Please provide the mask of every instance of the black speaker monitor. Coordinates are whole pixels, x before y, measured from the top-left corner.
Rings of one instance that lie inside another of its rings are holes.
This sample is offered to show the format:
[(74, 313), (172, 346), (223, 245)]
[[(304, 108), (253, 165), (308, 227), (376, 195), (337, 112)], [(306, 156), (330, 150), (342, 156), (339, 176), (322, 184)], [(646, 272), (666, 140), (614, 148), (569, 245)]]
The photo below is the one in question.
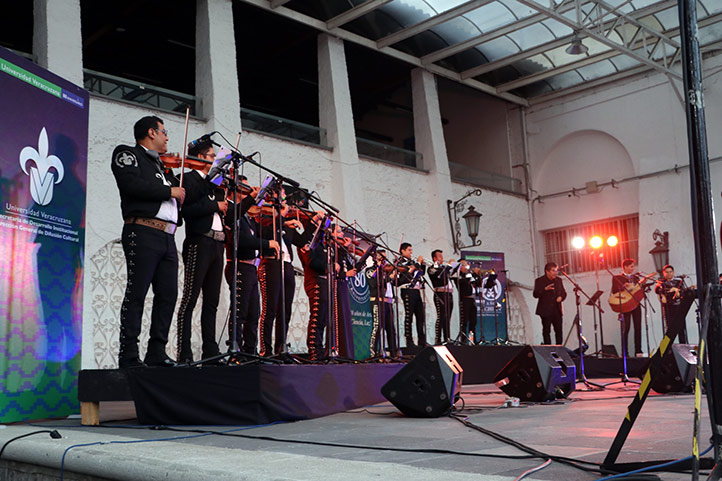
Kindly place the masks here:
[(574, 391), (576, 382), (576, 367), (565, 347), (558, 345), (541, 345), (539, 346), (526, 346), (495, 376), (494, 383), (509, 396), (518, 397), (521, 401), (530, 402), (541, 402), (567, 396)]
[(418, 353), (415, 358), (406, 365), (381, 388), (381, 394), (405, 415), (413, 417), (439, 417), (449, 412), (460, 395), (462, 383), (463, 369), (445, 346), (434, 346), (425, 348)]
[(690, 344), (672, 344), (670, 349), (666, 351), (662, 359), (662, 367), (658, 374), (652, 381), (650, 385), (653, 390), (658, 393), (681, 392), (691, 392), (693, 388), (695, 376), (697, 360), (697, 346)]

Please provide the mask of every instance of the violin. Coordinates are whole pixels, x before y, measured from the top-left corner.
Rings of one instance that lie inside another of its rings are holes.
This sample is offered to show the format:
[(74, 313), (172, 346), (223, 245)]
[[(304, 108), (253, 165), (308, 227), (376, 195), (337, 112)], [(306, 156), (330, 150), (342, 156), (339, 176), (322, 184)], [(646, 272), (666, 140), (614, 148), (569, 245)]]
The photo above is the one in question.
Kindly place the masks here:
[[(165, 153), (160, 155), (161, 160), (166, 169), (176, 168), (180, 168), (182, 164), (182, 156), (178, 153)], [(213, 162), (196, 157), (190, 156), (186, 156), (184, 167), (196, 170), (203, 170)]]

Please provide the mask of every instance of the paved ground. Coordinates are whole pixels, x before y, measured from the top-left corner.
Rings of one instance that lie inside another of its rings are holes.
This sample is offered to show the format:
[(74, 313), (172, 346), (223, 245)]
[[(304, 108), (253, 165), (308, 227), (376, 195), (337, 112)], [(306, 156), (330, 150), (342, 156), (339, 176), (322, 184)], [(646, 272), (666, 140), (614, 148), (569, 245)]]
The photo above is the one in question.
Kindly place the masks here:
[[(153, 430), (126, 422), (116, 422), (97, 427), (82, 427), (77, 419), (46, 421), (34, 425), (18, 424), (0, 428), (0, 442), (37, 429), (56, 428), (64, 437), (55, 440), (42, 433), (9, 444), (1, 459), (18, 462), (7, 472), (8, 463), (0, 460), (0, 479), (57, 479), (64, 454), (64, 479), (181, 480), (386, 480), (472, 480), (511, 481), (530, 468), (540, 465), (545, 460), (516, 458), (527, 455), (519, 449), (469, 427), (452, 418), (415, 419), (402, 416), (391, 404), (383, 404), (313, 420), (256, 427), (176, 427), (172, 430)], [(567, 401), (504, 408), (505, 395), (492, 385), (464, 386), (462, 397), (466, 407), (460, 412), (472, 423), (549, 454), (593, 462), (603, 461), (637, 387), (618, 384), (600, 392), (574, 392)], [(619, 459), (619, 463), (688, 457), (692, 447), (693, 395), (650, 395)], [(539, 480), (593, 480), (602, 477), (553, 461), (550, 466), (525, 478)], [(45, 466), (49, 477), (19, 477), (17, 470), (32, 470), (31, 465)], [(671, 481), (691, 479), (688, 473), (657, 473), (658, 479)], [(706, 449), (710, 431), (705, 405), (701, 446)], [(188, 432), (184, 430), (219, 431), (226, 435)]]

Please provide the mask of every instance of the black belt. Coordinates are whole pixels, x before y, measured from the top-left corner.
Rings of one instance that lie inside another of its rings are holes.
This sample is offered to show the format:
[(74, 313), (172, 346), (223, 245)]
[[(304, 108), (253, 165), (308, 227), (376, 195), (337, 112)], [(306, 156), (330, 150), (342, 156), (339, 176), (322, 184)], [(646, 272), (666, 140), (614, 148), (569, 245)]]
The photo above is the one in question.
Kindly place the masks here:
[(200, 234), (202, 235), (217, 241), (223, 242), (225, 239), (225, 232), (221, 231), (210, 230), (210, 231)]

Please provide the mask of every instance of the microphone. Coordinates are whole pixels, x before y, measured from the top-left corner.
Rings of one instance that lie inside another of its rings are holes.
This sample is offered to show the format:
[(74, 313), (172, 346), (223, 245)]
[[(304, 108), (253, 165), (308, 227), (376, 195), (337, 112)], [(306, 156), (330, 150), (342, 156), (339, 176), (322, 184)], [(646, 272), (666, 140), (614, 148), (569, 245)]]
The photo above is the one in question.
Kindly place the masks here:
[(217, 131), (214, 131), (207, 134), (205, 134), (198, 138), (188, 143), (188, 148), (189, 150), (201, 144), (205, 143), (209, 143), (217, 145), (215, 142), (213, 142), (211, 138)]
[(563, 266), (558, 267), (558, 270), (562, 270), (569, 266), (568, 262), (567, 264), (561, 265)]

